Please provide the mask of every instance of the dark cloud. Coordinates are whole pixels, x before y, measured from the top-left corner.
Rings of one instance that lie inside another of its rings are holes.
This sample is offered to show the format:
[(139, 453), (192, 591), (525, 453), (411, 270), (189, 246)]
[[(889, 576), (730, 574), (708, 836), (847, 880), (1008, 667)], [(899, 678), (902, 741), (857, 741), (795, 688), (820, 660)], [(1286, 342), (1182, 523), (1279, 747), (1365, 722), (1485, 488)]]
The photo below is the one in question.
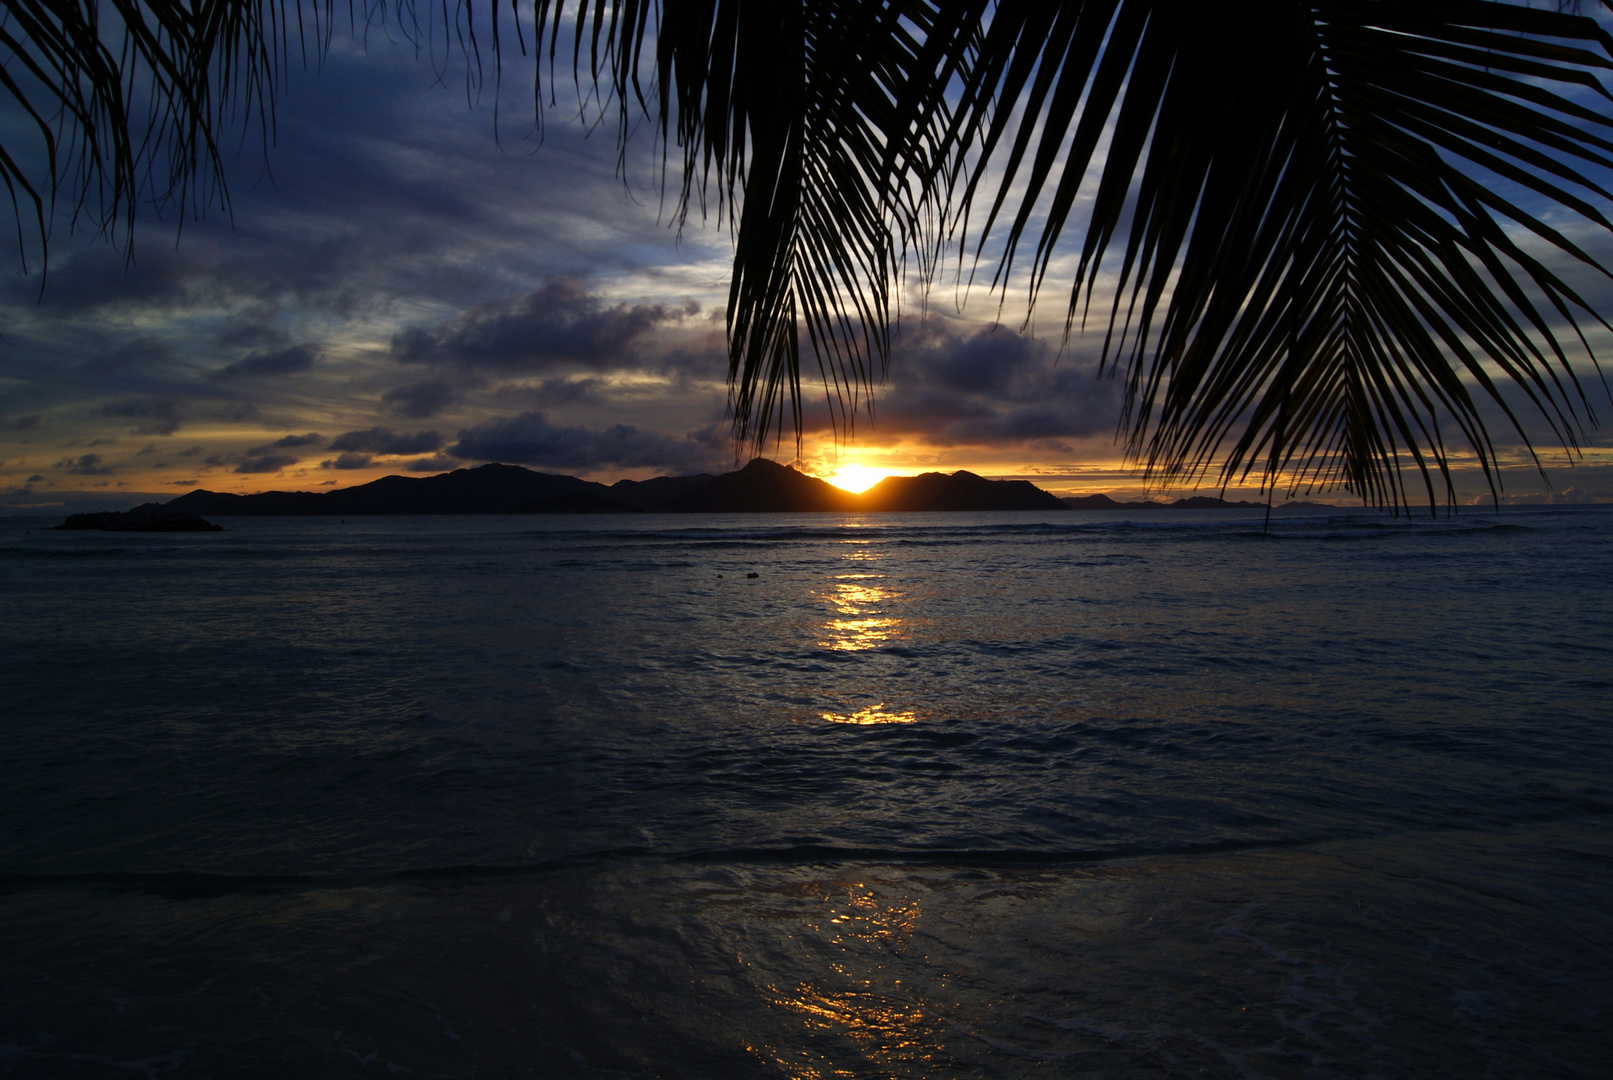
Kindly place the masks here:
[(104, 416), (141, 421), (131, 430), (137, 434), (171, 435), (181, 427), (181, 411), (176, 401), (165, 399), (130, 399), (124, 401), (104, 403), (101, 411)]
[[(76, 251), (60, 251), (53, 246), (48, 284), (39, 306), (47, 313), (73, 316), (118, 306), (163, 307), (187, 296), (195, 272), (196, 250), (158, 245), (142, 252), (138, 259), (128, 258), (102, 243), (90, 243)], [(34, 286), (17, 281), (12, 284), (13, 291), (35, 300)]]
[(406, 467), (408, 472), (437, 473), (454, 470), (461, 467), (461, 463), (450, 457), (440, 454), (427, 458), (421, 458), (411, 462)]
[(432, 453), (441, 449), (446, 440), (438, 431), (424, 430), (415, 433), (395, 432), (383, 426), (346, 432), (332, 440), (330, 448), (338, 451), (361, 452), (383, 455), (411, 455)]
[[(1113, 435), (1119, 414), (1121, 387), (1115, 381), (1099, 376), (1095, 362), (1071, 356), (1062, 357), (1047, 343), (999, 326), (964, 332), (943, 323), (931, 323), (909, 332), (894, 348), (890, 384), (877, 395), (873, 426), (858, 419), (858, 432), (873, 437), (913, 437), (939, 445), (998, 445)], [(827, 426), (827, 415), (819, 415), (819, 426)]]
[(61, 469), (70, 474), (90, 476), (107, 475), (113, 471), (112, 466), (102, 464), (103, 459), (100, 455), (93, 453), (87, 453), (76, 459), (69, 459), (56, 463), (55, 468)]
[(253, 447), (245, 451), (245, 455), (249, 457), (272, 454), (277, 450), (284, 450), (319, 444), (324, 440), (320, 433), (310, 432), (305, 434), (291, 434), (269, 443)]
[(185, 457), (190, 457), (195, 456), (204, 452), (204, 447), (198, 445), (177, 452), (178, 456)]
[(243, 379), (255, 379), (286, 376), (308, 371), (322, 356), (313, 344), (301, 343), (276, 350), (255, 352), (241, 360), (214, 371), (209, 378), (224, 381)]
[(528, 412), (513, 416), (498, 417), (459, 432), (459, 441), (446, 452), (460, 459), (507, 462), (565, 469), (586, 470), (610, 466), (637, 468), (647, 467), (680, 469), (707, 466), (713, 461), (710, 449), (692, 438), (675, 438), (658, 432), (642, 431), (633, 425), (619, 424), (600, 431), (583, 426), (562, 426), (551, 423), (542, 412)]
[(729, 422), (721, 421), (710, 423), (687, 433), (686, 438), (706, 448), (713, 453), (732, 450), (733, 425)]
[(42, 418), (40, 413), (7, 417), (0, 420), (0, 429), (17, 432), (32, 429), (38, 427)]
[(337, 458), (325, 460), (320, 463), (320, 467), (327, 469), (349, 470), (366, 468), (372, 464), (372, 459), (368, 454), (348, 452), (340, 454)]
[(562, 406), (574, 404), (601, 405), (606, 400), (603, 391), (607, 384), (602, 378), (592, 376), (577, 378), (557, 377), (546, 379), (535, 387), (524, 387), (509, 396), (527, 397), (535, 403), (548, 407)]
[(460, 399), (460, 390), (454, 383), (444, 378), (433, 378), (405, 385), (386, 392), (382, 395), (381, 402), (394, 414), (410, 419), (426, 419), (436, 415)]
[(233, 317), (226, 320), (215, 337), (216, 344), (224, 347), (271, 348), (283, 347), (290, 343), (290, 333), (270, 325), (264, 318), (252, 319)]
[(434, 327), (410, 327), (392, 338), (391, 348), (401, 362), (428, 364), (475, 372), (527, 372), (572, 365), (599, 368), (629, 366), (632, 347), (641, 336), (660, 325), (697, 314), (698, 304), (675, 307), (664, 304), (607, 305), (572, 278), (556, 278), (530, 294), (485, 303)]
[(297, 464), (298, 458), (288, 455), (267, 453), (247, 457), (236, 465), (234, 472), (246, 474), (278, 472), (291, 465)]
[(210, 414), (216, 419), (227, 422), (240, 423), (258, 419), (261, 415), (261, 411), (255, 402), (241, 401), (239, 402), (228, 402), (213, 408)]
[(28, 477), (26, 482), (30, 484), (40, 482), (42, 482), (44, 478), (42, 474), (35, 474)]
[(930, 335), (903, 360), (920, 369), (925, 383), (965, 393), (1012, 394), (1015, 384), (1025, 373), (1046, 366), (1051, 357), (1051, 351), (1044, 343), (999, 326), (992, 326), (966, 336)]
[(281, 448), (292, 448), (315, 445), (323, 441), (323, 436), (316, 432), (310, 432), (303, 434), (291, 434), (273, 442), (271, 446)]
[(80, 370), (89, 375), (106, 376), (134, 369), (149, 371), (167, 363), (173, 358), (174, 351), (171, 345), (157, 337), (148, 335), (126, 343), (118, 348), (80, 364)]

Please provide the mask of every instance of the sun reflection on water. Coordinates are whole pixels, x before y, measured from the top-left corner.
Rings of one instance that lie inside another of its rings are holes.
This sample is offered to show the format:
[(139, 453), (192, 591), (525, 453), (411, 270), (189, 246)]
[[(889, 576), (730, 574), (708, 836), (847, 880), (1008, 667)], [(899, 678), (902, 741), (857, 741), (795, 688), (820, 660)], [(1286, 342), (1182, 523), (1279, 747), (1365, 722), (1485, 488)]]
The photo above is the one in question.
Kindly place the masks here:
[(902, 636), (901, 620), (887, 615), (883, 609), (884, 605), (900, 596), (898, 592), (870, 583), (884, 577), (875, 573), (840, 574), (831, 589), (821, 594), (821, 598), (833, 609), (834, 615), (826, 621), (824, 628), (828, 636), (820, 645), (834, 650), (847, 651), (872, 649)]
[(835, 723), (859, 725), (895, 724), (908, 724), (917, 722), (916, 712), (910, 711), (887, 711), (884, 702), (851, 713), (845, 714), (826, 712), (821, 714), (823, 719)]
[[(916, 1065), (934, 1065), (947, 1029), (944, 1012), (902, 987), (902, 980), (882, 976), (880, 957), (895, 958), (908, 948), (921, 913), (916, 898), (882, 903), (872, 890), (857, 882), (848, 885), (844, 902), (831, 904), (823, 917), (807, 920), (807, 928), (843, 950), (847, 962), (830, 962), (822, 979), (798, 984), (790, 991), (767, 987), (774, 1004), (800, 1016), (810, 1030), (847, 1036), (869, 1063), (884, 1070)], [(775, 1053), (772, 1059), (796, 1080), (855, 1074), (839, 1068), (818, 1069), (811, 1061), (791, 1060)]]

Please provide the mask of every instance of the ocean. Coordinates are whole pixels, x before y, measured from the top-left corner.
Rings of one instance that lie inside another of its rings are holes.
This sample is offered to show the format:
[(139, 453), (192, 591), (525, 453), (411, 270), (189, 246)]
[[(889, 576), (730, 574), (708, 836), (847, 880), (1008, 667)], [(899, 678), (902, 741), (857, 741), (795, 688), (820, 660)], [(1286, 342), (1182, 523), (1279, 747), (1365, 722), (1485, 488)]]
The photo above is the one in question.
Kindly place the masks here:
[(34, 1077), (1608, 1077), (1613, 1032), (1613, 507), (1561, 507), (1403, 519), (1351, 511), (1141, 513), (220, 519), (222, 534), (56, 533), (42, 520), (0, 520), (0, 1075)]

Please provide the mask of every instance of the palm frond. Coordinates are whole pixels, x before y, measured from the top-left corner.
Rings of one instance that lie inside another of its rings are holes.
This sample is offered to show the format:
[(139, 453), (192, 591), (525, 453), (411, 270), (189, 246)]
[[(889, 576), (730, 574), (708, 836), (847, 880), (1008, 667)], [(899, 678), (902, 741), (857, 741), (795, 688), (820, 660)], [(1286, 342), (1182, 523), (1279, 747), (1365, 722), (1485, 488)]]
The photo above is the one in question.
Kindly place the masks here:
[[(1501, 388), (1518, 387), (1557, 439), (1572, 449), (1595, 415), (1559, 338), (1602, 320), (1574, 287), (1513, 235), (1522, 229), (1594, 274), (1608, 271), (1544, 215), (1563, 208), (1603, 231), (1613, 133), (1602, 76), (1613, 68), (1613, 42), (1590, 18), (1481, 0), (1265, 2), (1226, 5), (1124, 0), (1058, 6), (1003, 0), (971, 49), (955, 154), (970, 151), (1004, 170), (976, 236), (1006, 219), (1007, 242), (994, 283), (1002, 284), (1033, 233), (1032, 302), (1084, 190), (1093, 191), (1067, 314), (1070, 326), (1086, 317), (1104, 256), (1121, 248), (1102, 356), (1126, 372), (1125, 446), (1153, 482), (1243, 481), (1254, 471), (1267, 488), (1341, 484), (1375, 505), (1407, 505), (1406, 470), (1421, 478), (1428, 501), (1453, 497), (1445, 424), (1455, 427), (1496, 491), (1495, 454), (1477, 399), (1489, 399), (1529, 443)], [(963, 233), (986, 171), (977, 165), (960, 200)], [(1021, 115), (993, 105), (1024, 102)]]
[[(1473, 452), (1495, 490), (1497, 457), (1482, 411), (1498, 408), (1526, 444), (1536, 419), (1572, 451), (1597, 419), (1569, 354), (1602, 319), (1556, 266), (1607, 274), (1559, 216), (1604, 233), (1613, 142), (1606, 77), (1613, 68), (1613, 39), (1577, 11), (1481, 0), (1259, 0), (1223, 6), (1176, 0), (842, 0), (798, 5), (736, 0), (532, 0), (536, 49), (552, 70), (565, 45), (577, 85), (627, 134), (641, 115), (654, 120), (665, 161), (680, 157), (674, 220), (712, 212), (733, 230), (735, 251), (728, 309), (730, 398), (738, 437), (759, 443), (801, 423), (801, 331), (818, 363), (833, 415), (848, 429), (886, 371), (903, 275), (929, 281), (945, 239), (966, 263), (1002, 239), (992, 284), (1006, 289), (1022, 260), (1033, 305), (1065, 240), (1080, 250), (1066, 311), (1067, 332), (1089, 318), (1100, 271), (1112, 267), (1119, 283), (1103, 318), (1103, 360), (1126, 379), (1121, 431), (1129, 455), (1159, 484), (1258, 480), (1267, 488), (1341, 484), (1375, 505), (1407, 506), (1409, 474), (1431, 502), (1452, 497), (1452, 456)], [(46, 181), (13, 146), (0, 147), (0, 178), (47, 235), (46, 194), (67, 186), (100, 229), (129, 228), (135, 201), (226, 204), (216, 140), (223, 125), (254, 116), (267, 125), (292, 34), (322, 50), (332, 21), (326, 0), (291, 0), (108, 0), (118, 30), (101, 27), (99, 0), (0, 0), (0, 84), (35, 123)], [(471, 67), (478, 71), (477, 8), (466, 2), (447, 14)], [(489, 5), (495, 67), (505, 33), (526, 45), (518, 4), (507, 26)], [(387, 17), (382, 0), (365, 0), (364, 21)], [(1507, 386), (1529, 405), (1515, 416)]]
[[(802, 330), (816, 358), (836, 423), (849, 430), (889, 356), (895, 289), (909, 251), (923, 258), (930, 190), (914, 178), (931, 175), (942, 132), (944, 81), (916, 92), (909, 75), (925, 60), (927, 12), (897, 3), (860, 2), (780, 5), (730, 0), (625, 0), (616, 4), (577, 7), (570, 37), (575, 75), (609, 86), (624, 137), (636, 109), (655, 117), (664, 154), (680, 154), (682, 171), (675, 215), (680, 224), (693, 209), (714, 211), (734, 232), (735, 250), (728, 308), (731, 403), (738, 437), (759, 445), (791, 423), (800, 437)], [(537, 0), (536, 21), (552, 67), (566, 17), (565, 0)], [(646, 38), (653, 32), (653, 57), (647, 54)]]
[(239, 123), (259, 123), (265, 141), (271, 140), (277, 80), (287, 66), (292, 39), (322, 50), (331, 30), (330, 6), (320, 0), (287, 4), (281, 0), (110, 0), (0, 0), (0, 87), (31, 124), (33, 143), (0, 145), (0, 175), (12, 200), (20, 255), (26, 268), (25, 214), (31, 217), (42, 245), (48, 245), (55, 198), (64, 190), (72, 200), (70, 221), (127, 244), (139, 206), (196, 211), (208, 205), (229, 206), (219, 147), (220, 134)]

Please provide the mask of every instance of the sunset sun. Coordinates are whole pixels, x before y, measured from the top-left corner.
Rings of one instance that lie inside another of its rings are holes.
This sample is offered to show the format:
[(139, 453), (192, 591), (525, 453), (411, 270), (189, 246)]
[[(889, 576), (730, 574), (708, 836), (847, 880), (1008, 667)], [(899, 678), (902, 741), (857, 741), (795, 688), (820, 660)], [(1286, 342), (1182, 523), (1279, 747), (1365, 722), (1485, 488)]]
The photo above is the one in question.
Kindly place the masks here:
[(847, 465), (841, 467), (829, 478), (829, 482), (844, 490), (855, 493), (861, 493), (888, 476), (893, 474), (888, 470), (862, 465)]

